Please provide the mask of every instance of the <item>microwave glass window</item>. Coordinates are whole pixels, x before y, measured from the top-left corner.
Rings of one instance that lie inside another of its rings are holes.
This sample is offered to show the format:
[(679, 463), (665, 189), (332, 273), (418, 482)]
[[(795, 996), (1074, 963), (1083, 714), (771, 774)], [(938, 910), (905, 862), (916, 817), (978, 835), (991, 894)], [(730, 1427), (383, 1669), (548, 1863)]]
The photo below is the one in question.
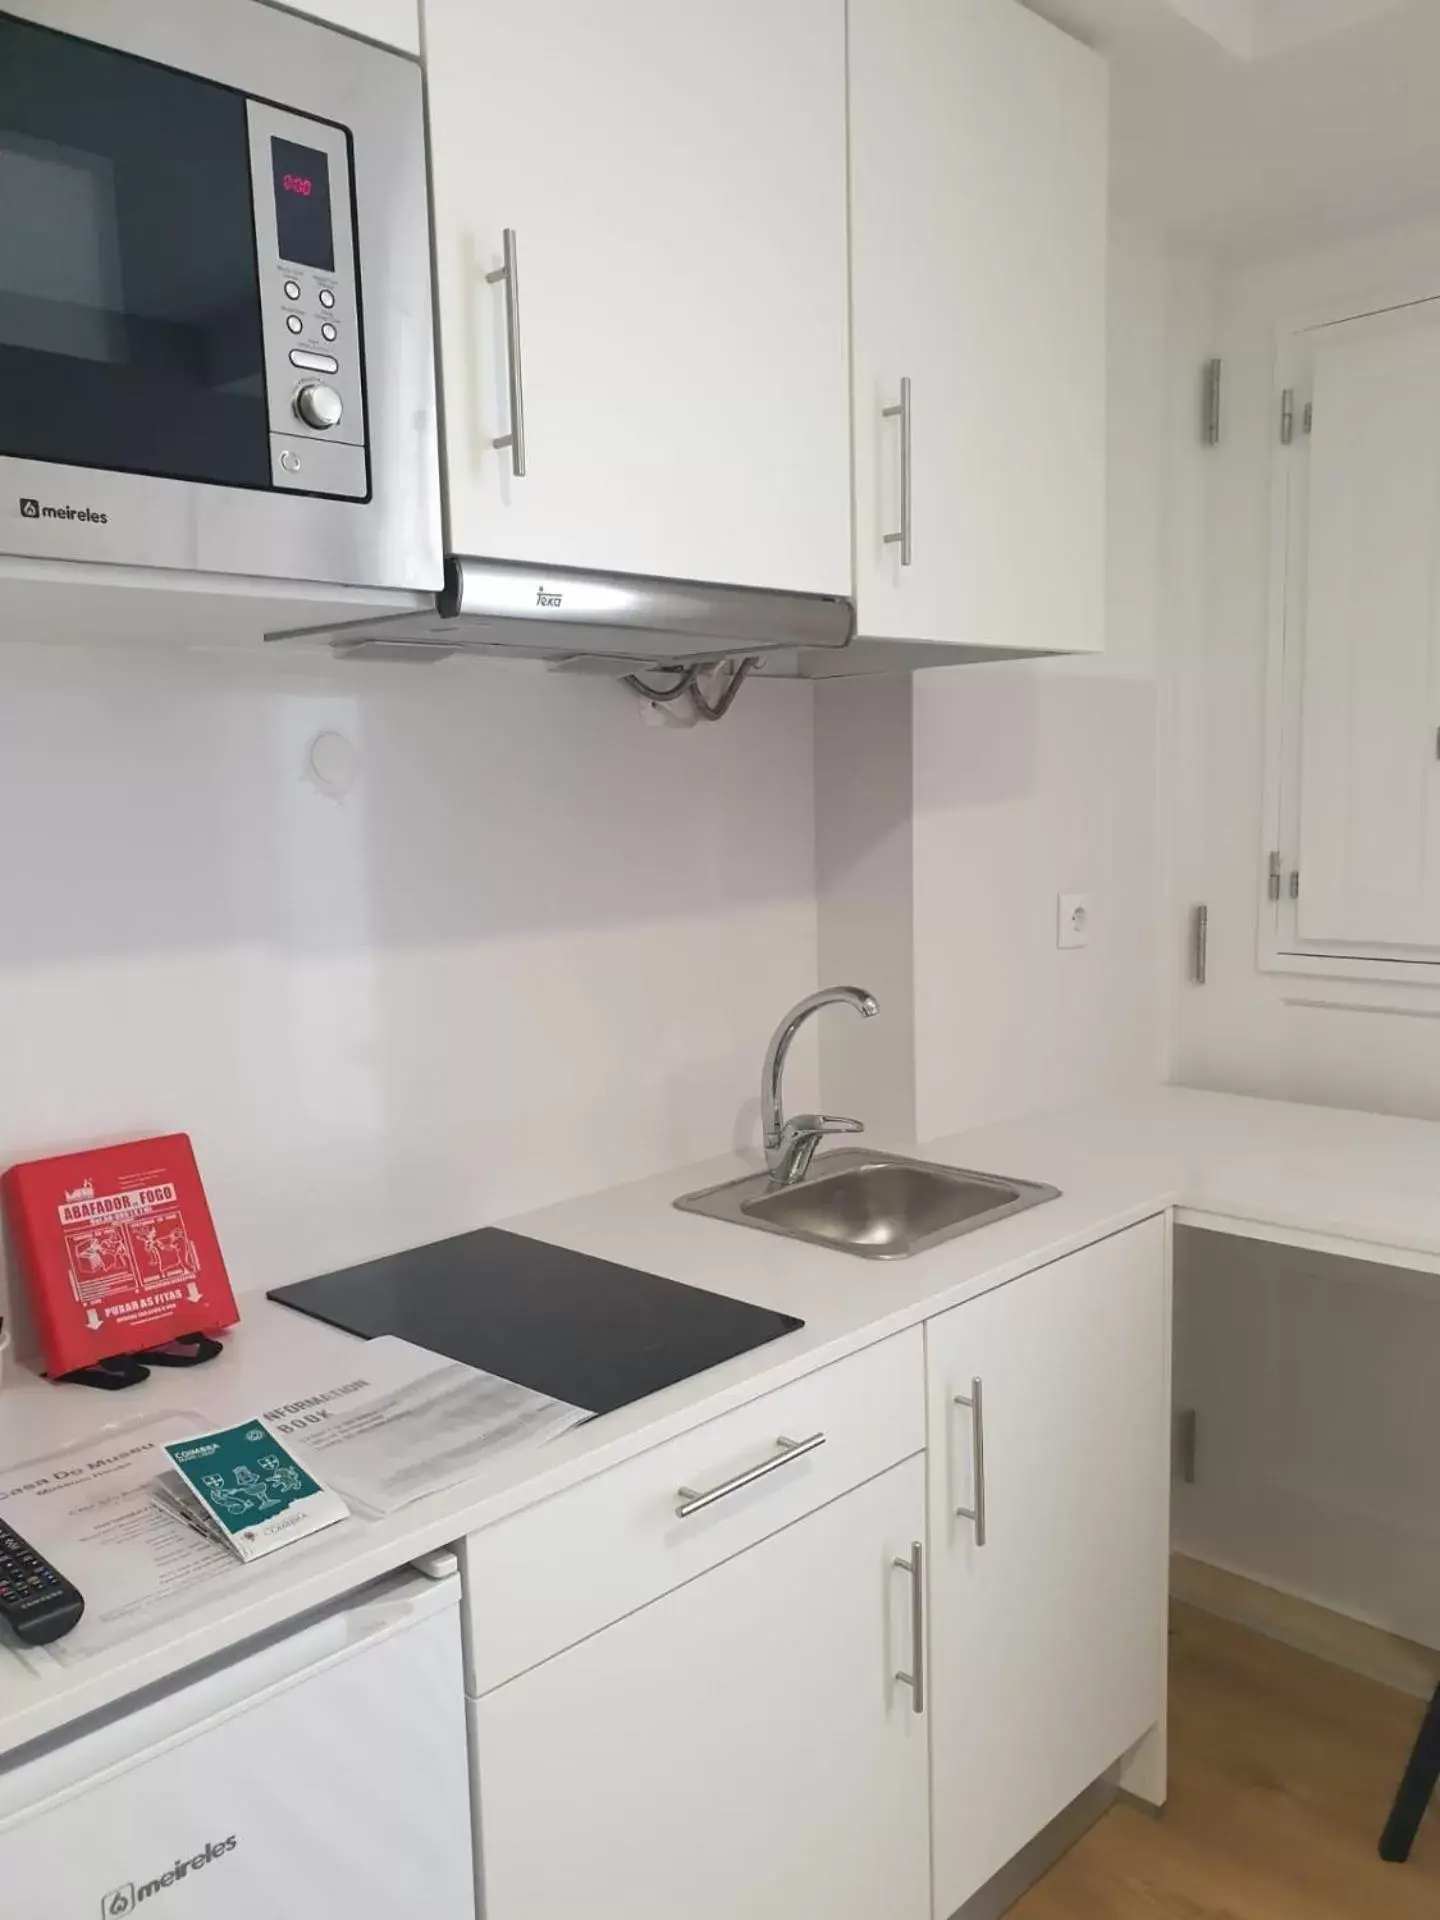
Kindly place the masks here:
[(269, 486), (270, 454), (246, 103), (239, 93), (0, 14), (0, 455), (243, 486)]
[(329, 166), (327, 154), (278, 137), (271, 142), (279, 248), (282, 261), (329, 273), (335, 270), (334, 236), (331, 209)]

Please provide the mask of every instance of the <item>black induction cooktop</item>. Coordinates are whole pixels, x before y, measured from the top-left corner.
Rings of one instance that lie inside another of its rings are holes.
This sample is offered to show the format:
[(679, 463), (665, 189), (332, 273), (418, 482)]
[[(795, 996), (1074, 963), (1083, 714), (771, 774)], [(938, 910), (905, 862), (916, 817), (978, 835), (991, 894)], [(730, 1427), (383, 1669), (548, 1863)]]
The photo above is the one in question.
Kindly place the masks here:
[(598, 1413), (611, 1411), (802, 1327), (799, 1319), (497, 1228), (485, 1228), (336, 1272), (272, 1289), (268, 1297), (346, 1331), (368, 1337), (388, 1334)]

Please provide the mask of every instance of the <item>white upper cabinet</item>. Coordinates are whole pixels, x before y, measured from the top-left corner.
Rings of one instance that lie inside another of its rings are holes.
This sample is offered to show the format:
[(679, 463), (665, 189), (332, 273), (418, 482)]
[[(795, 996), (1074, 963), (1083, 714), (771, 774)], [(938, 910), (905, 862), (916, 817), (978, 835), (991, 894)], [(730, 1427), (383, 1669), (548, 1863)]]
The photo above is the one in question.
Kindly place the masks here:
[(1100, 58), (1013, 0), (849, 0), (855, 443), (856, 594), (861, 635), (1004, 650), (1091, 651), (1103, 645), (1104, 579), (1107, 72)]
[[(425, 0), (450, 549), (486, 556), (842, 594), (851, 591), (849, 468), (844, 0), (726, 0), (723, 5), (677, 7), (654, 0)], [(523, 407), (525, 475), (517, 474), (516, 446), (495, 447), (519, 426)], [(509, 229), (513, 275), (502, 279)]]
[(412, 54), (420, 52), (420, 34), (418, 0), (299, 0), (292, 10)]

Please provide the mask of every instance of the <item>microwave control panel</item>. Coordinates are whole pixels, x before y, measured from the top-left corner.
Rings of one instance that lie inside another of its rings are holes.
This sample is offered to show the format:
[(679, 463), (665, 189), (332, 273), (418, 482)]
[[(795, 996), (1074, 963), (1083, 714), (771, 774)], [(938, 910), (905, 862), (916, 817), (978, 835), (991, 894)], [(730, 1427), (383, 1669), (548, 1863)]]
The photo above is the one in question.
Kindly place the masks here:
[(350, 141), (345, 129), (251, 99), (247, 104), (270, 431), (272, 485), (287, 491), (361, 500), (370, 495), (358, 262), (354, 231)]

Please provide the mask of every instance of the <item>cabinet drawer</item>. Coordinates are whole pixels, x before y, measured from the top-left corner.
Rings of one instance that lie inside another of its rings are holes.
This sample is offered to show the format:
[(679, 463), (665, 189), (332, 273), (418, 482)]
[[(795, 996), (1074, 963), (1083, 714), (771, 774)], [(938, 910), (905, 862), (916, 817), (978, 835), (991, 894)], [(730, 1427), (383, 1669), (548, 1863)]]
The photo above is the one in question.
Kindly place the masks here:
[[(924, 1448), (924, 1337), (918, 1327), (786, 1386), (469, 1538), (461, 1545), (467, 1691), (480, 1695), (741, 1551)], [(787, 1458), (781, 1442), (799, 1443)]]

